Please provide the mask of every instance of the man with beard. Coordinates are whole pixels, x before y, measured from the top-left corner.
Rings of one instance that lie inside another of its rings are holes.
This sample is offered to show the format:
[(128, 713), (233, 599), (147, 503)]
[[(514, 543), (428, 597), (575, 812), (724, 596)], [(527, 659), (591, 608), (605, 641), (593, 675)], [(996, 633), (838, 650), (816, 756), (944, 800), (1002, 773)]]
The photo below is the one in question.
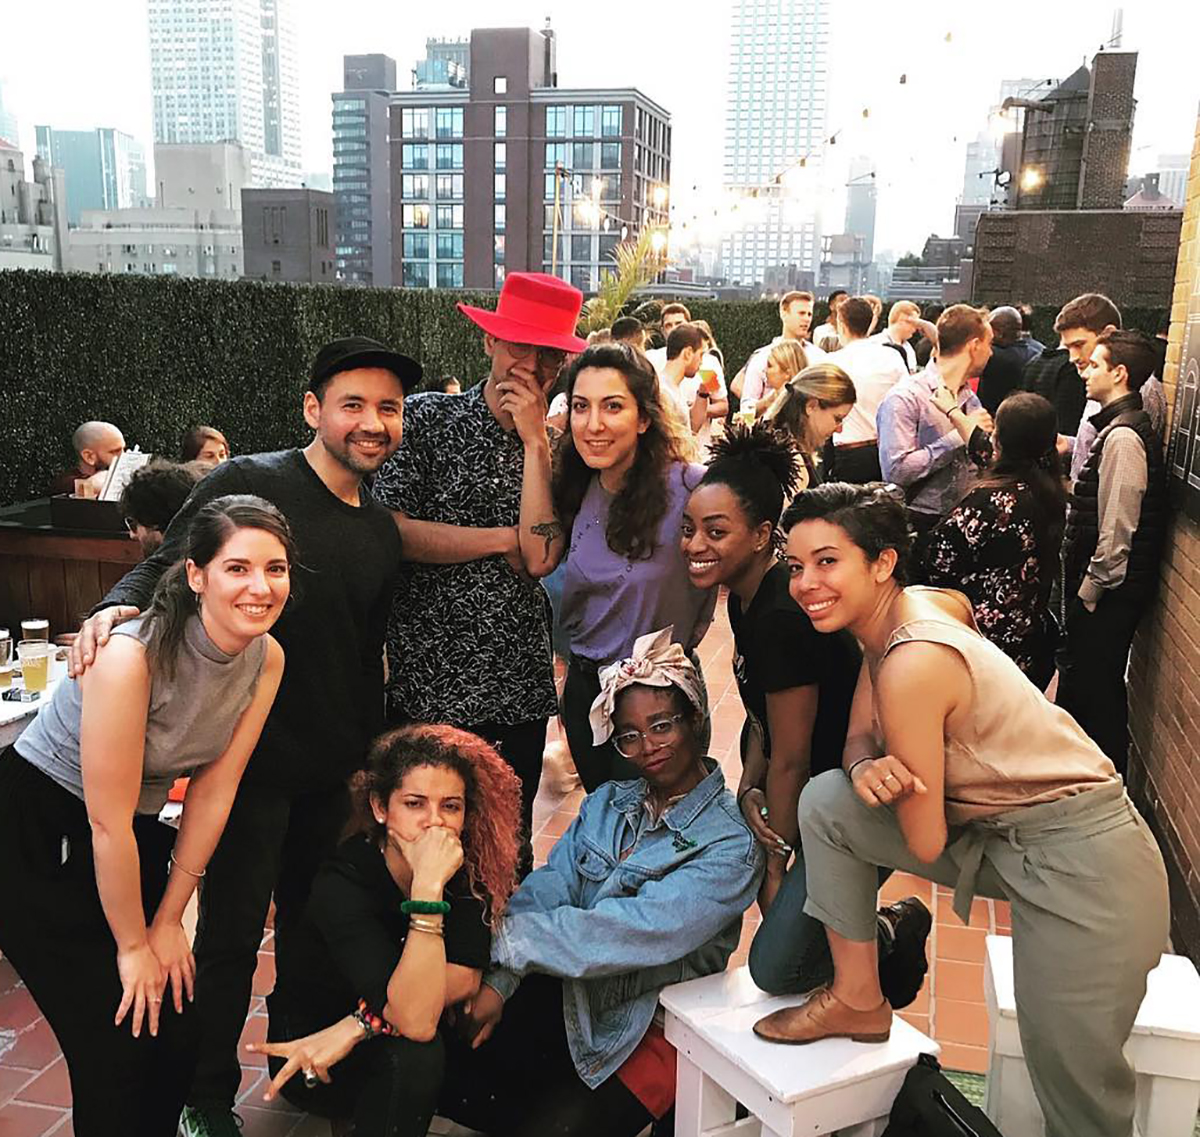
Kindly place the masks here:
[(400, 537), (391, 515), (364, 490), (362, 478), (377, 471), (400, 444), (405, 397), (422, 378), (419, 364), (373, 340), (355, 336), (325, 345), (315, 356), (303, 401), (304, 418), (316, 434), (307, 448), (235, 457), (215, 468), (197, 486), (166, 531), (161, 548), (122, 578), (84, 625), (71, 653), (73, 675), (87, 668), (114, 624), (147, 608), (160, 576), (181, 557), (190, 520), (205, 503), (228, 494), (256, 494), (275, 504), (288, 518), (298, 549), (291, 600), (272, 632), (286, 653), (285, 669), (279, 692), (243, 778), (220, 843), (206, 870), (195, 949), (197, 968), (195, 1013), (201, 1017), (201, 1057), (181, 1126), (185, 1137), (235, 1137), (240, 1129), (232, 1109), (240, 1081), (237, 1045), (248, 1011), (257, 956), (272, 894), (275, 901), (275, 952), (282, 958), (305, 906), (316, 867), (335, 846), (347, 815), (346, 779), (363, 763), (368, 743), (383, 727), (383, 636), (401, 556)]
[(897, 383), (884, 398), (877, 416), (880, 460), (884, 479), (903, 488), (917, 537), (912, 556), (913, 580), (923, 577), (923, 554), (934, 526), (958, 504), (971, 483), (975, 469), (991, 459), (991, 420), (966, 380), (979, 375), (991, 356), (992, 330), (985, 311), (961, 303), (947, 308), (937, 320), (938, 348), (936, 358), (922, 371)]

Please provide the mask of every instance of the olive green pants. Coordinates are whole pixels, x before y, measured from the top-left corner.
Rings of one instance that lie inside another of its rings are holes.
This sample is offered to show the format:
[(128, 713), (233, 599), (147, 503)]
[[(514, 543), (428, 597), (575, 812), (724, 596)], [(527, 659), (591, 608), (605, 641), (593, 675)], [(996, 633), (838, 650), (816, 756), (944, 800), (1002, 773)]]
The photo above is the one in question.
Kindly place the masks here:
[(1046, 1121), (1048, 1137), (1131, 1137), (1135, 1105), (1135, 1076), (1122, 1052), (1145, 994), (1147, 975), (1168, 945), (1169, 913), (1165, 868), (1154, 838), (1118, 782), (1057, 801), (1023, 808), (953, 829), (945, 852), (928, 865), (909, 852), (893, 810), (865, 806), (840, 770), (814, 777), (801, 792), (799, 816), (808, 890), (805, 912), (848, 939), (865, 942), (876, 938), (877, 866), (905, 871), (956, 889), (955, 910), (962, 916), (975, 892), (1011, 902), (1015, 992), (1019, 1030), (1029, 1073)]

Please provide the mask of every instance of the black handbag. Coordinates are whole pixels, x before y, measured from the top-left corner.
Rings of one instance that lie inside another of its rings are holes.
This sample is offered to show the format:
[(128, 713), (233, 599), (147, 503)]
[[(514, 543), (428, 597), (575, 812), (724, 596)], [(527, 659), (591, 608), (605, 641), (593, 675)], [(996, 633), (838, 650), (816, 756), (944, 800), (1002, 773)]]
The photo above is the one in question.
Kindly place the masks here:
[(944, 1074), (936, 1058), (923, 1053), (907, 1075), (893, 1105), (883, 1137), (1004, 1137), (981, 1110), (970, 1103)]

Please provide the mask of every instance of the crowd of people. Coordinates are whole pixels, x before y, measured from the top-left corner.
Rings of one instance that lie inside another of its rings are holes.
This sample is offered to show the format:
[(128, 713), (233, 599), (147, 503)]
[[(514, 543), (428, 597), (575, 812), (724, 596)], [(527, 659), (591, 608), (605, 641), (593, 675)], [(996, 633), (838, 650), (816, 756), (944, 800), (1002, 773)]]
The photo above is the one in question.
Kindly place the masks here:
[[(1042, 350), (1014, 307), (926, 312), (873, 297), (837, 295), (813, 339), (814, 297), (790, 292), (779, 302), (781, 332), (729, 380), (712, 328), (667, 304), (656, 351), (633, 317), (585, 340), (575, 334), (583, 296), (556, 277), (512, 272), (493, 311), (459, 305), (481, 334), (489, 374), (465, 390), (449, 379), (420, 394), (421, 364), (363, 336), (334, 341), (317, 352), (302, 397), (306, 448), (236, 457), (212, 427), (190, 432), (180, 465), (151, 462), (129, 482), (121, 507), (146, 556), (100, 603), (71, 646), (70, 677), (0, 761), (0, 944), (58, 1034), (71, 1076), (76, 1134), (168, 1135), (230, 1137), (240, 1079), (237, 1049), (271, 900), (278, 979), (268, 1003), (270, 1088), (306, 1110), (352, 1120), (358, 1137), (425, 1134), (435, 1111), (494, 1134), (635, 1134), (671, 1115), (675, 1065), (656, 1006), (663, 986), (726, 968), (750, 904), (764, 913), (750, 953), (750, 975), (765, 991), (813, 994), (753, 1027), (773, 1043), (881, 1039), (924, 982), (931, 913), (914, 897), (880, 909), (878, 887), (897, 868), (950, 887), (964, 921), (975, 893), (1012, 902), (1018, 1021), (1050, 1137), (1129, 1137), (1135, 1078), (1121, 1051), (1167, 938), (1166, 877), (1156, 844), (1126, 794), (1125, 657), (1151, 595), (1166, 524), (1159, 351), (1095, 293), (1065, 304), (1054, 327), (1064, 347)], [(709, 696), (697, 651), (725, 593), (745, 719), (736, 792), (709, 755)], [(550, 717), (558, 715), (587, 796), (545, 865), (534, 869), (530, 833)], [(78, 476), (93, 476), (124, 444), (114, 426), (91, 422), (77, 432)], [(191, 774), (178, 836), (155, 819), (178, 774)], [(200, 886), (194, 946), (180, 918)], [(1079, 461), (1068, 494), (1063, 458)], [(554, 650), (567, 662), (560, 698)]]

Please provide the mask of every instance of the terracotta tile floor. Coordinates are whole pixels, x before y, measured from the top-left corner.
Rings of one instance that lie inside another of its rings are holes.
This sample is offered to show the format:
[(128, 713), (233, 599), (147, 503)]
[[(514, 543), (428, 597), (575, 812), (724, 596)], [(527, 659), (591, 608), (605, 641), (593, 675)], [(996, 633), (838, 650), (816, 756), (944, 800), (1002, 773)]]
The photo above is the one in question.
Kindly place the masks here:
[[(983, 990), (983, 942), (987, 932), (1007, 933), (1010, 927), (1007, 903), (977, 899), (968, 928), (951, 912), (951, 893), (922, 880), (897, 874), (882, 891), (883, 902), (917, 894), (931, 907), (936, 921), (929, 943), (931, 969), (923, 992), (902, 1016), (941, 1043), (943, 1064), (952, 1069), (974, 1072), (985, 1071), (987, 1026)], [(0, 958), (0, 1137), (72, 1137), (68, 1080), (53, 1034), (8, 963)], [(699, 650), (713, 708), (713, 753), (721, 762), (731, 787), (736, 785), (740, 767), (737, 742), (744, 715), (731, 672), (732, 639), (722, 601), (715, 623)], [(265, 1060), (244, 1053), (238, 1109), (244, 1120), (244, 1137), (329, 1137), (328, 1123), (279, 1106), (265, 1107), (262, 1101)], [(534, 849), (539, 862), (574, 817), (583, 793), (579, 790), (556, 796), (544, 785), (535, 807)], [(264, 997), (274, 983), (273, 932), (264, 935), (243, 1041), (263, 1039), (267, 1023)], [(756, 907), (745, 915), (741, 941), (730, 966), (743, 966), (759, 919)]]

